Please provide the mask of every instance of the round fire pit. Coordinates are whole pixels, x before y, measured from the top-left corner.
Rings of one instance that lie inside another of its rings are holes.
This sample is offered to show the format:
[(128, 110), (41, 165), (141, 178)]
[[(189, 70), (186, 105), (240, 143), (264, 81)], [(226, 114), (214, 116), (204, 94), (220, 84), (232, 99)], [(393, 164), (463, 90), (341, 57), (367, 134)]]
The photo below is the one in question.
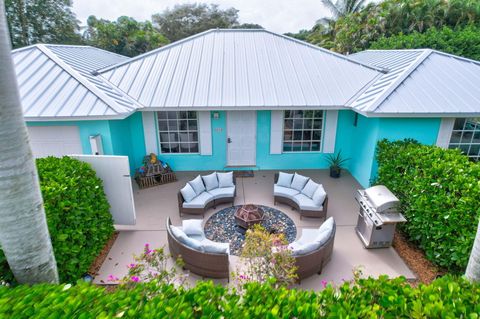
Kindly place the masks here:
[(261, 223), (264, 219), (264, 212), (262, 208), (256, 205), (252, 204), (247, 204), (242, 206), (241, 206), (235, 211), (234, 215), (235, 221), (237, 225), (244, 229), (248, 229), (255, 224)]

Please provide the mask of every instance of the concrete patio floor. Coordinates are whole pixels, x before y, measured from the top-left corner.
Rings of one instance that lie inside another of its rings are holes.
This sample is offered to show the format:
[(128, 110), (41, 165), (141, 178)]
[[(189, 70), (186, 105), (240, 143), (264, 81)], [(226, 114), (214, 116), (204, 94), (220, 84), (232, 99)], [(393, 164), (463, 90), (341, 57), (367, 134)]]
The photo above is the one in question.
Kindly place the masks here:
[[(299, 173), (310, 177), (317, 182), (322, 183), (329, 196), (329, 202), (327, 216), (333, 216), (337, 224), (337, 228), (332, 259), (325, 267), (321, 275), (315, 275), (302, 281), (298, 288), (318, 290), (322, 288), (322, 280), (338, 284), (345, 280), (353, 279), (353, 270), (358, 267), (362, 268), (364, 275), (376, 277), (384, 273), (391, 277), (404, 276), (410, 280), (416, 277), (398, 255), (393, 248), (373, 249), (365, 249), (362, 245), (354, 230), (356, 224), (358, 207), (354, 199), (354, 192), (361, 187), (353, 177), (347, 172), (343, 172), (341, 178), (337, 179), (329, 178), (327, 170), (300, 170)], [(133, 261), (133, 254), (140, 254), (146, 242), (153, 247), (160, 247), (164, 246), (168, 249), (165, 225), (166, 217), (170, 216), (174, 225), (181, 225), (181, 219), (178, 213), (177, 192), (188, 181), (197, 176), (199, 172), (177, 172), (177, 182), (142, 190), (134, 183), (134, 196), (137, 218), (136, 226), (115, 226), (120, 233), (94, 281), (96, 283), (107, 283), (107, 277), (111, 274), (120, 278), (127, 273), (127, 265)], [(301, 230), (305, 228), (315, 228), (321, 226), (322, 220), (307, 218), (300, 219), (298, 213), (284, 204), (273, 205), (273, 178), (275, 171), (254, 171), (254, 177), (242, 178), (237, 178), (237, 193), (235, 204), (253, 203), (274, 207), (285, 213), (293, 220), (297, 227), (297, 237), (301, 236)], [(230, 255), (230, 265), (233, 272), (238, 266), (238, 257)], [(188, 284), (194, 285), (196, 280), (203, 279), (195, 274), (188, 274)], [(224, 205), (208, 211), (205, 215), (205, 221), (215, 212), (228, 206)], [(183, 219), (196, 218), (200, 217), (183, 215)], [(227, 283), (227, 280), (214, 280), (220, 283)]]

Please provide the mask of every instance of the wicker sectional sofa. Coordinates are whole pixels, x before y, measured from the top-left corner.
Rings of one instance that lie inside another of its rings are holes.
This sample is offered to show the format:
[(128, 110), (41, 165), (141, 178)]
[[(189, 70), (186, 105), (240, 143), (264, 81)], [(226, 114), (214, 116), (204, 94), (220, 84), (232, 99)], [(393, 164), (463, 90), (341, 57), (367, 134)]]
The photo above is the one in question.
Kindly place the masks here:
[[(332, 255), (336, 230), (336, 224), (331, 216), (319, 229), (303, 229), (301, 237), (289, 245), (292, 251), (297, 269), (298, 281), (300, 281), (315, 274), (320, 274), (323, 268), (330, 260)], [(328, 228), (324, 235), (325, 235), (317, 245), (315, 244), (324, 228)], [(310, 248), (314, 247), (314, 249), (308, 249)]]
[[(232, 172), (222, 173), (224, 172), (214, 172), (210, 174), (203, 176), (198, 175), (194, 180), (188, 182), (177, 194), (179, 213), (181, 217), (183, 214), (202, 215), (210, 208), (215, 207), (220, 204), (231, 203), (233, 207), (236, 194), (236, 179)], [(186, 192), (186, 187), (191, 193), (190, 186), (194, 192), (193, 198), (188, 198), (188, 194)], [(220, 179), (224, 180), (223, 185), (220, 180)], [(217, 181), (215, 185), (215, 177)]]
[[(275, 174), (274, 181), (274, 204), (281, 203), (288, 205), (299, 211), (301, 220), (304, 217), (321, 218), (325, 219), (326, 217), (328, 205), (328, 195), (325, 193), (322, 185), (315, 183), (307, 177), (296, 174), (288, 174), (281, 172)], [(318, 190), (324, 192), (322, 199), (321, 203), (317, 203), (307, 195), (311, 195), (304, 189), (310, 186), (309, 183), (311, 183), (312, 188), (310, 189), (316, 191), (314, 188), (316, 184), (318, 188), (322, 188)], [(296, 176), (301, 176), (307, 182), (303, 183), (300, 183), (298, 188), (292, 187)], [(279, 179), (282, 174), (291, 175), (291, 182), (280, 184)]]
[[(227, 248), (226, 252), (218, 253), (207, 252), (195, 249), (180, 241), (173, 233), (171, 220), (168, 217), (166, 224), (168, 242), (170, 253), (174, 259), (181, 257), (184, 263), (184, 268), (189, 270), (194, 273), (203, 277), (216, 278), (229, 278), (230, 271), (229, 270), (229, 253)], [(200, 235), (197, 238), (198, 241), (209, 241)]]

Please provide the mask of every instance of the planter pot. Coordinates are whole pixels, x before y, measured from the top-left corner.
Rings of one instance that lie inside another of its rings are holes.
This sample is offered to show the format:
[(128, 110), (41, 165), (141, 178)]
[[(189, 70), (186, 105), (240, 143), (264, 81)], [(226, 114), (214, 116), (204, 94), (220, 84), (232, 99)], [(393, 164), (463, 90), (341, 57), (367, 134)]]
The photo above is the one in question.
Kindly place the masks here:
[(330, 177), (334, 178), (338, 178), (340, 177), (341, 169), (339, 167), (335, 167), (331, 166), (330, 169)]

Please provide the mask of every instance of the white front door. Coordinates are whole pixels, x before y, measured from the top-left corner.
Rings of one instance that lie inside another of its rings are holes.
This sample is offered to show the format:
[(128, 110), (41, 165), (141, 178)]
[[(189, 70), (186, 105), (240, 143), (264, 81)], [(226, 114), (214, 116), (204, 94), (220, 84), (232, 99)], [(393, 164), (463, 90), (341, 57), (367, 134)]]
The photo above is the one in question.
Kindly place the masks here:
[(96, 172), (96, 174), (103, 182), (105, 194), (110, 204), (110, 210), (115, 224), (122, 225), (135, 225), (136, 221), (136, 217), (133, 194), (132, 187), (132, 181), (130, 175), (129, 161), (127, 156), (88, 155), (70, 155), (70, 157), (75, 158), (81, 161), (89, 163)]
[(229, 111), (227, 114), (227, 166), (256, 166), (256, 128), (257, 124), (256, 117), (256, 111)]

